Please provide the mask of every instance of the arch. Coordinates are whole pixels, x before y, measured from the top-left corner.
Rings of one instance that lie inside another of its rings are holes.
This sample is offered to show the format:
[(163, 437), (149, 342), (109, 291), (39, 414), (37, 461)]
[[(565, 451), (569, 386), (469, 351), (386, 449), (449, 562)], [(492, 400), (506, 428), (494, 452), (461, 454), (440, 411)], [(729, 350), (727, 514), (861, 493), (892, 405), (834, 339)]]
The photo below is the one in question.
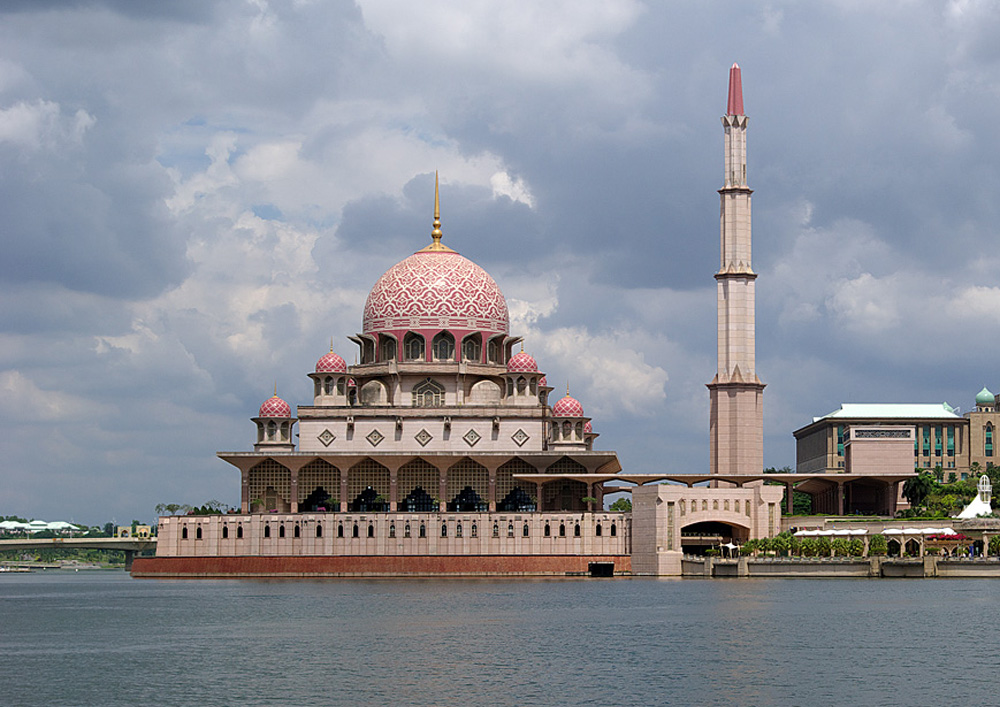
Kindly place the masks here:
[(388, 404), (388, 395), (386, 387), (382, 381), (376, 380), (370, 380), (362, 385), (359, 392), (359, 401), (362, 406), (378, 406)]
[(356, 521), (353, 523), (352, 534), (352, 538), (359, 538), (359, 527), (357, 522)]
[(227, 525), (223, 525), (222, 530), (222, 539), (228, 539), (229, 537), (229, 528)]
[(444, 406), (445, 402), (445, 389), (443, 385), (430, 378), (426, 378), (412, 388), (412, 406), (425, 408), (440, 407)]
[(391, 522), (389, 526), (389, 530), (388, 532), (389, 538), (395, 538), (396, 536), (396, 527), (394, 522)]
[(441, 526), (441, 537), (444, 538), (448, 536), (448, 527), (446, 522), (443, 522)]
[(447, 510), (451, 512), (483, 512), (488, 511), (489, 473), (486, 467), (466, 457), (460, 460), (447, 470), (447, 497), (448, 501)]
[(716, 548), (723, 544), (730, 543), (741, 544), (749, 539), (750, 527), (741, 516), (731, 514), (724, 520), (718, 517), (707, 520), (703, 518), (697, 521), (680, 524), (681, 546), (682, 551), (692, 554), (702, 554), (710, 548)]
[(293, 538), (297, 539), (301, 537), (301, 530), (300, 526), (297, 522), (294, 526), (293, 533)]
[(595, 534), (598, 538), (602, 536), (602, 524), (599, 522), (597, 522), (595, 528)]
[(243, 526), (238, 524), (237, 529), (237, 539), (243, 539)]
[(502, 398), (502, 391), (499, 385), (495, 382), (491, 380), (482, 380), (475, 383), (471, 388), (468, 399), (465, 403), (475, 405), (495, 405), (500, 403)]
[[(543, 485), (543, 508), (547, 510), (580, 511), (587, 511), (587, 503), (581, 499), (589, 496), (589, 487), (586, 483), (570, 479), (557, 479)], [(562, 457), (546, 469), (546, 473), (553, 474), (572, 474), (577, 475), (586, 473), (586, 468), (581, 464), (567, 457)]]
[(576, 522), (574, 526), (574, 537), (581, 537), (581, 527), (579, 522)]
[(369, 538), (373, 538), (375, 534), (375, 531), (373, 523), (369, 522), (367, 529), (367, 537)]
[(324, 537), (323, 536), (323, 529), (322, 524), (318, 523), (317, 522), (315, 533), (315, 537), (320, 538)]
[(316, 512), (324, 509), (328, 511), (337, 510), (334, 506), (339, 500), (334, 497), (339, 495), (341, 472), (337, 467), (322, 459), (314, 459), (301, 468), (298, 474), (298, 482), (299, 496), (298, 500), (300, 512)]
[(455, 534), (456, 538), (462, 538), (463, 536), (463, 529), (462, 524), (460, 521), (456, 523), (456, 529)]
[[(353, 466), (347, 471), (348, 489), (347, 488), (348, 510), (352, 512), (377, 511), (387, 507), (390, 490), (389, 469), (368, 457)], [(359, 505), (361, 494), (369, 489), (375, 492), (366, 494), (365, 503), (380, 502), (379, 508)]]
[(559, 531), (559, 537), (565, 537), (566, 535), (566, 527), (564, 522), (560, 522)]
[(398, 505), (398, 510), (402, 512), (434, 512), (439, 510), (439, 504), (435, 497), (439, 494), (439, 488), (440, 474), (437, 468), (421, 458), (417, 458), (408, 462), (401, 467), (397, 473), (397, 493), (404, 498)]
[(187, 526), (183, 526), (185, 527), (182, 527), (181, 535), (181, 539), (184, 540), (188, 539), (188, 530)]
[(290, 511), (291, 481), (291, 471), (272, 459), (265, 459), (248, 470), (248, 491), (251, 502), (258, 510), (271, 511)]
[(543, 536), (546, 537), (551, 537), (551, 526), (550, 524), (547, 520), (544, 525), (543, 532)]
[(263, 537), (266, 538), (271, 538), (270, 525), (265, 523), (263, 533)]
[(537, 473), (538, 469), (522, 459), (515, 457), (499, 467), (496, 473), (496, 497), (498, 501), (497, 510), (501, 512), (533, 512), (537, 510), (537, 502), (532, 491), (534, 491), (534, 484), (521, 484), (524, 482), (515, 482), (512, 474), (530, 474)]
[(397, 341), (395, 337), (390, 334), (383, 333), (378, 335), (379, 340), (378, 359), (380, 362), (395, 361), (397, 354)]
[(517, 377), (515, 385), (516, 391), (518, 396), (524, 395), (527, 389), (527, 379), (523, 375)]
[(202, 531), (202, 527), (197, 525), (196, 530), (195, 539), (200, 541), (203, 537)]
[(344, 536), (344, 529), (343, 522), (338, 523), (337, 537), (339, 538), (343, 538)]
[(333, 395), (335, 391), (335, 379), (331, 376), (324, 376), (323, 383), (323, 395)]
[(526, 522), (524, 522), (522, 528), (522, 537), (526, 537), (525, 538), (529, 537), (529, 524)]
[(512, 521), (508, 523), (507, 536), (511, 538), (515, 537), (514, 536), (514, 526)]
[(488, 340), (487, 347), (487, 363), (497, 364), (504, 362), (501, 359), (502, 355), (502, 351), (500, 343), (496, 337), (495, 337)]
[(284, 524), (279, 524), (278, 529), (278, 537), (281, 538), (285, 538), (286, 534), (285, 528)]
[(442, 331), (435, 336), (432, 341), (432, 357), (434, 361), (453, 361), (455, 357), (455, 341), (454, 337), (450, 332)]
[(466, 362), (477, 363), (481, 363), (482, 359), (482, 336), (478, 333), (473, 333), (464, 338), (462, 344), (462, 360)]
[(404, 337), (403, 342), (403, 357), (405, 361), (421, 361), (425, 360), (425, 340), (423, 336), (414, 332), (407, 332)]
[(426, 538), (426, 527), (424, 522), (422, 521), (419, 526), (418, 531), (418, 538)]

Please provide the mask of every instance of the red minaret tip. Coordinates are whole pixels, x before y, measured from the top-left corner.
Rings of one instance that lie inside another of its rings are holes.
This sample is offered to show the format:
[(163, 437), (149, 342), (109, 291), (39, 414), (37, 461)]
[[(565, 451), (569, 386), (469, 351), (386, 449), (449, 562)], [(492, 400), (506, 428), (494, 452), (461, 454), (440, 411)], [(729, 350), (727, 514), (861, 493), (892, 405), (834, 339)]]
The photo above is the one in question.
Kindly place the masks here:
[(727, 115), (743, 115), (744, 113), (741, 78), (741, 71), (738, 64), (734, 63), (730, 69), (727, 111)]

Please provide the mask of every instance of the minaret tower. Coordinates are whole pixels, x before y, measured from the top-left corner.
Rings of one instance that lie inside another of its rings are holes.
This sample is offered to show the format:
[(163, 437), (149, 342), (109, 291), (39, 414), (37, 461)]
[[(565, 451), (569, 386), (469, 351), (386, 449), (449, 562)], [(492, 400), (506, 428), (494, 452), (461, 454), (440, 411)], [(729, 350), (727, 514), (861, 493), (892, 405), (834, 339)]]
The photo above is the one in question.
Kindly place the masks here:
[(751, 190), (747, 185), (746, 154), (746, 134), (748, 119), (744, 113), (740, 69), (735, 62), (730, 70), (727, 114), (721, 118), (725, 135), (725, 171), (724, 186), (720, 191), (720, 269), (715, 275), (718, 285), (718, 357), (717, 374), (708, 386), (710, 393), (710, 472), (714, 474), (760, 474), (763, 470), (763, 424), (762, 403), (764, 385), (755, 374), (755, 275), (751, 263)]

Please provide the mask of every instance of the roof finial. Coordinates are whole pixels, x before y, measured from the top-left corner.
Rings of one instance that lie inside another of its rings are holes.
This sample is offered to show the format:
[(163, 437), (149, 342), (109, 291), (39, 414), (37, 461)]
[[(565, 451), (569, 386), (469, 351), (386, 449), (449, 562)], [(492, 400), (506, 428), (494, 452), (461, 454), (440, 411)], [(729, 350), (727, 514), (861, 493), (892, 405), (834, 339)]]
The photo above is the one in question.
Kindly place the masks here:
[(432, 234), (431, 234), (434, 241), (434, 245), (440, 246), (441, 239), (443, 234), (441, 230), (439, 194), (439, 181), (438, 172), (435, 170), (435, 186), (434, 209), (434, 217)]
[(567, 379), (566, 392), (566, 393), (567, 398), (570, 394), (570, 388), (568, 380)]
[(334, 339), (331, 335), (330, 346), (330, 353), (333, 353), (334, 351)]
[(274, 386), (274, 392), (273, 396), (276, 397), (277, 397), (277, 388), (276, 381), (275, 379)]
[(423, 248), (421, 252), (436, 251), (455, 252), (451, 249), (441, 243), (443, 234), (441, 230), (439, 195), (439, 183), (438, 172), (435, 171), (434, 217), (432, 235), (433, 243)]

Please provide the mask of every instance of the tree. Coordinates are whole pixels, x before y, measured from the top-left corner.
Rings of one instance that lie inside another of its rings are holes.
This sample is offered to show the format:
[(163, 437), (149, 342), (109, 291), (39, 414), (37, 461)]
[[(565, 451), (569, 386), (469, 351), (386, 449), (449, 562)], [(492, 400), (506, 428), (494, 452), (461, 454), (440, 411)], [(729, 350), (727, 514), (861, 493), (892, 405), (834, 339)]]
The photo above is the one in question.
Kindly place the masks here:
[(933, 472), (935, 478), (938, 483), (942, 483), (944, 479), (944, 470), (940, 464), (939, 464), (934, 467)]
[(887, 541), (885, 536), (881, 534), (877, 534), (870, 537), (869, 542), (869, 555), (883, 555), (887, 554)]
[(903, 490), (903, 494), (910, 503), (911, 507), (916, 507), (922, 505), (927, 496), (933, 491), (936, 485), (934, 478), (930, 473), (924, 471), (917, 476), (909, 479), (904, 483)]
[(616, 512), (632, 512), (632, 501), (628, 498), (620, 498), (610, 505), (609, 510)]

